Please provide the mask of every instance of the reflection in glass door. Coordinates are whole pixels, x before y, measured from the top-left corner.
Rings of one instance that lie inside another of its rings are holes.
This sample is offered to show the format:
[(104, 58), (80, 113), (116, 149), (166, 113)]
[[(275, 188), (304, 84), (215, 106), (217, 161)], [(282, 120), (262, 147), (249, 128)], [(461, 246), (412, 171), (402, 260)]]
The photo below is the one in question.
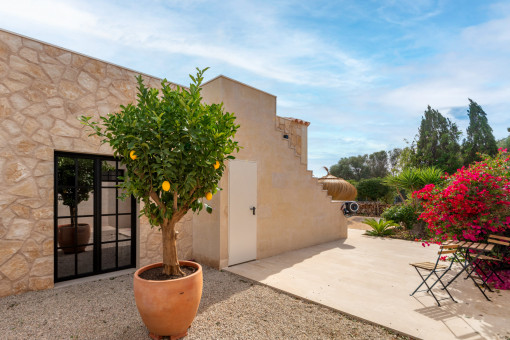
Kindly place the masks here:
[(55, 152), (55, 159), (55, 274), (55, 282), (133, 267), (135, 266), (135, 256), (136, 206), (135, 201), (132, 197), (125, 200), (118, 199), (123, 193), (118, 186), (124, 174), (125, 168), (120, 162), (112, 157)]

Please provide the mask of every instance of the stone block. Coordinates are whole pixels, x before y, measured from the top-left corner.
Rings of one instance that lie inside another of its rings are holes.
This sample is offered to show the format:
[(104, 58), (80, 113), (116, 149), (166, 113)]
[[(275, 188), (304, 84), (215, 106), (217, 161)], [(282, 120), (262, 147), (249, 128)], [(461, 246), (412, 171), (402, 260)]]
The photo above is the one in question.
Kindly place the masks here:
[(32, 141), (32, 140), (25, 138), (20, 138), (19, 140), (15, 141), (15, 149), (18, 154), (25, 155), (31, 154), (37, 145), (37, 144)]
[(53, 176), (53, 170), (54, 172), (53, 164), (49, 162), (45, 161), (42, 161), (38, 162), (34, 170), (34, 176), (45, 176), (49, 175)]
[[(35, 157), (41, 160), (53, 161), (54, 157), (54, 155), (53, 148), (46, 146), (40, 146), (34, 150)], [(34, 140), (36, 139), (33, 136)]]
[(59, 93), (65, 98), (71, 100), (75, 100), (79, 98), (85, 94), (85, 92), (79, 85), (74, 82), (66, 80), (62, 80), (60, 83), (59, 88)]
[(29, 240), (26, 240), (22, 247), (21, 252), (29, 262), (33, 262), (38, 258), (41, 256), (42, 250), (41, 252), (41, 247), (36, 241), (32, 239), (27, 239)]
[(23, 96), (19, 93), (14, 93), (16, 94), (11, 95), (9, 99), (13, 107), (18, 110), (21, 110), (27, 107), (31, 104), (29, 100), (28, 100)]
[(36, 177), (36, 182), (39, 188), (52, 188), (54, 184), (54, 180), (53, 176), (49, 175), (45, 175), (47, 176), (41, 176), (37, 178)]
[(7, 98), (0, 98), (0, 118), (4, 118), (10, 116), (13, 112), (13, 110), (11, 105)]
[(79, 73), (79, 70), (70, 66), (67, 66), (64, 73), (62, 76), (63, 79), (71, 81), (76, 81), (77, 78)]
[(12, 92), (20, 91), (21, 90), (29, 86), (29, 84), (27, 83), (4, 78), (5, 79), (1, 80), (4, 85)]
[(54, 285), (53, 280), (53, 275), (49, 276), (41, 277), (31, 277), (29, 280), (29, 289), (32, 290), (44, 290), (48, 289), (53, 288)]
[(4, 180), (5, 180), (9, 183), (16, 183), (26, 178), (30, 175), (30, 172), (28, 168), (23, 164), (19, 162), (10, 162), (12, 163), (7, 163), (5, 167), (3, 172), (4, 176)]
[[(93, 108), (93, 112), (97, 110), (95, 100), (95, 94), (89, 94), (81, 98), (77, 101), (77, 104), (82, 108)], [(76, 117), (71, 117), (76, 120), (77, 120)]]
[(34, 103), (22, 111), (23, 114), (27, 116), (35, 117), (39, 117), (46, 112), (47, 112), (47, 106), (43, 103)]
[(0, 61), (0, 79), (7, 77), (7, 76), (9, 72), (9, 66), (5, 63)]
[[(10, 92), (8, 88), (5, 86), (1, 84), (0, 85), (0, 95), (8, 94)], [(1, 118), (1, 114), (0, 112), (0, 116)]]
[(26, 89), (23, 92), (24, 97), (33, 103), (38, 102), (44, 102), (46, 98), (46, 96), (43, 92), (36, 89), (30, 88)]
[(70, 137), (79, 137), (81, 132), (77, 129), (72, 127), (68, 124), (61, 120), (57, 119), (53, 127), (50, 131), (51, 134), (59, 136)]
[(50, 134), (46, 131), (41, 129), (34, 133), (31, 137), (35, 142), (46, 145), (47, 146), (53, 146), (53, 142), (52, 142)]
[(13, 283), (12, 286), (12, 293), (15, 294), (19, 294), (28, 290), (28, 277), (24, 277), (19, 280)]
[(86, 72), (82, 71), (79, 75), (77, 80), (80, 85), (83, 88), (88, 91), (91, 92), (95, 93), (96, 89), (97, 91), (98, 84), (97, 80), (96, 80), (90, 75)]
[(7, 132), (12, 136), (19, 136), (21, 131), (21, 130), (17, 123), (11, 120), (4, 120), (3, 125), (3, 129)]
[(13, 294), (11, 282), (7, 280), (0, 277), (0, 298), (11, 295)]
[(53, 220), (49, 219), (44, 219), (46, 220), (39, 220), (35, 222), (34, 231), (39, 233), (43, 235), (52, 235), (53, 231)]
[(0, 233), (1, 237), (4, 237), (7, 232), (8, 228), (8, 227), (13, 220), (16, 216), (11, 210), (7, 208), (3, 208), (0, 212)]
[(0, 32), (0, 40), (8, 46), (11, 52), (15, 53), (21, 48), (22, 44), (22, 42), (21, 37), (5, 32)]
[(42, 51), (43, 49), (43, 47), (41, 43), (34, 41), (30, 39), (22, 38), (22, 42), (23, 46), (30, 48), (37, 51)]
[(64, 53), (66, 52), (60, 48), (54, 46), (48, 45), (43, 45), (43, 51), (48, 55), (52, 57), (58, 57)]
[(90, 74), (93, 77), (98, 80), (100, 80), (105, 77), (106, 73), (106, 64), (102, 62), (95, 60), (90, 60), (90, 59), (83, 65), (83, 70)]
[[(65, 70), (65, 67), (61, 65), (52, 63), (41, 63), (41, 65), (44, 70), (53, 81), (58, 81)], [(48, 61), (44, 56), (40, 56), (42, 60)]]
[(34, 198), (39, 196), (38, 190), (34, 179), (30, 178), (28, 178), (23, 181), (13, 186), (6, 190), (5, 191), (7, 194), (25, 197), (29, 197)]
[(11, 56), (9, 64), (12, 69), (23, 73), (33, 78), (40, 79), (48, 79), (47, 75), (46, 75), (41, 67), (37, 64), (32, 63), (25, 60), (19, 57), (15, 56)]
[(38, 53), (30, 48), (24, 47), (19, 51), (19, 55), (23, 58), (31, 62), (36, 63), (38, 62)]
[[(45, 81), (35, 80), (33, 84), (32, 83), (31, 88), (39, 91), (43, 93), (48, 97), (52, 97), (56, 95), (57, 91), (57, 89), (55, 85), (51, 83)], [(52, 98), (47, 100), (47, 101), (54, 100), (57, 98)]]
[(18, 279), (24, 276), (28, 273), (29, 269), (28, 263), (24, 257), (20, 254), (16, 254), (9, 260), (0, 267), (0, 272), (6, 276), (9, 280), (13, 281)]
[[(63, 99), (58, 97), (53, 97), (55, 98), (51, 98), (47, 99), (47, 104), (53, 107), (63, 107), (64, 103)], [(55, 94), (56, 92), (57, 91), (55, 87)]]
[(48, 255), (52, 255), (53, 257), (54, 251), (54, 241), (51, 239), (43, 242), (42, 247), (42, 255), (46, 256)]
[(8, 60), (8, 57), (12, 54), (10, 49), (8, 45), (1, 41), (0, 42), (0, 59), (4, 60)]
[(23, 245), (23, 241), (10, 240), (0, 240), (0, 265), (1, 265), (11, 258), (22, 246)]
[(30, 118), (26, 119), (22, 127), (24, 135), (31, 136), (39, 127), (39, 125), (36, 120), (32, 119), (33, 118)]
[(23, 83), (27, 84), (31, 82), (32, 80), (32, 78), (20, 72), (15, 71), (11, 71), (9, 74), (9, 79)]
[(10, 206), (10, 209), (19, 217), (25, 219), (29, 219), (30, 217), (31, 210), (29, 207), (19, 204), (14, 204)]
[(54, 261), (52, 256), (44, 256), (46, 257), (41, 257), (35, 260), (30, 273), (31, 276), (48, 276), (53, 274), (54, 265)]
[(48, 113), (54, 117), (58, 119), (65, 119), (66, 115), (65, 111), (63, 107), (55, 107), (50, 110), (49, 111)]
[(70, 65), (71, 63), (72, 57), (71, 53), (67, 52), (64, 52), (64, 53), (57, 57), (57, 59), (61, 62), (66, 65)]
[(29, 236), (31, 232), (33, 224), (30, 220), (24, 219), (14, 219), (8, 227), (8, 231), (4, 238), (4, 239), (9, 240), (18, 240), (22, 241), (26, 240)]
[(46, 204), (48, 203), (44, 201), (39, 199), (21, 199), (17, 200), (19, 203), (29, 207), (33, 209), (38, 208), (39, 208), (46, 203)]

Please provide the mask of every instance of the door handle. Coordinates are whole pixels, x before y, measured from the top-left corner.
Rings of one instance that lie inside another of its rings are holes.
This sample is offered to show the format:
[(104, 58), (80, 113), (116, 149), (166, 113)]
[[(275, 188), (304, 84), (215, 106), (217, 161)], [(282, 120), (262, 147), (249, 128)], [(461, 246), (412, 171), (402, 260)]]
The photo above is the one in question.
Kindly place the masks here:
[(254, 207), (250, 207), (250, 210), (252, 210), (254, 216), (255, 214), (256, 207), (252, 206)]

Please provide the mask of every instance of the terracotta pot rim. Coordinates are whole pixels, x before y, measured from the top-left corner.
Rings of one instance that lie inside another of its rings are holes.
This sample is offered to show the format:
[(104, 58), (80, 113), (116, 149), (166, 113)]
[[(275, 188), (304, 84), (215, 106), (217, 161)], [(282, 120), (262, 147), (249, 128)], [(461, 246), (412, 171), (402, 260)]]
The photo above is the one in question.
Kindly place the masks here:
[[(61, 224), (63, 225), (58, 225), (59, 229), (61, 227), (72, 227), (72, 224)], [(89, 224), (87, 223), (79, 223), (76, 225), (81, 226), (89, 226)]]
[(202, 266), (197, 262), (181, 260), (179, 263), (181, 266), (186, 265), (196, 268), (197, 270), (192, 274), (181, 278), (165, 280), (145, 280), (138, 275), (147, 270), (154, 268), (163, 266), (163, 262), (154, 263), (144, 266), (136, 270), (134, 274), (134, 278), (146, 282), (154, 283), (158, 283), (172, 281), (179, 281), (189, 279), (196, 275), (199, 275), (202, 270)]

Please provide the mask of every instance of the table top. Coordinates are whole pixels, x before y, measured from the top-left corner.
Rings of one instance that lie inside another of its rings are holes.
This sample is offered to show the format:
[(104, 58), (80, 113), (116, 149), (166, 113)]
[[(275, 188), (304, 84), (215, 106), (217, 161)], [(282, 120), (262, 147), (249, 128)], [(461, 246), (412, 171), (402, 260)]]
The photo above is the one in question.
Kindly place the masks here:
[(492, 251), (495, 245), (493, 244), (483, 243), (464, 241), (457, 241), (449, 240), (445, 242), (442, 244), (447, 245), (457, 245), (461, 248), (471, 249), (476, 250), (487, 252)]

